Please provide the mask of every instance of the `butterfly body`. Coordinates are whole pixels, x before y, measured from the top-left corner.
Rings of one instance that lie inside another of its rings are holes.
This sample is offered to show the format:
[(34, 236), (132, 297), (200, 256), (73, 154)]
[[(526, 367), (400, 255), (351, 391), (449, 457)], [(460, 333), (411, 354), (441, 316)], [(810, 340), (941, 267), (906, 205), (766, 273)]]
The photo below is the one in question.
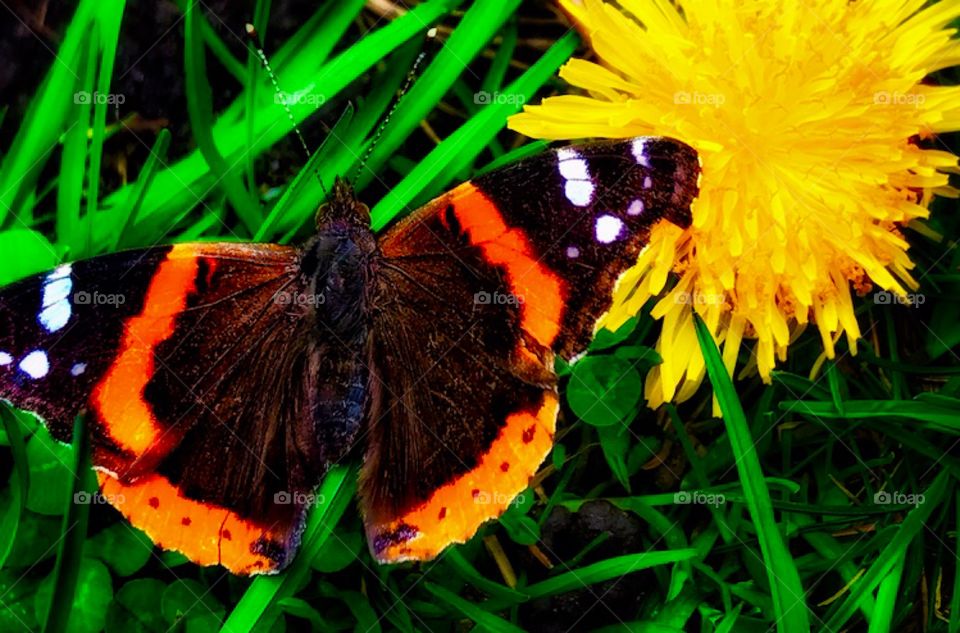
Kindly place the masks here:
[(340, 180), (318, 215), (317, 232), (302, 248), (262, 244), (189, 244), (137, 250), (80, 261), (0, 289), (0, 398), (38, 414), (58, 441), (71, 441), (72, 418), (85, 408), (102, 494), (161, 547), (180, 551), (199, 564), (220, 564), (239, 574), (271, 573), (283, 568), (295, 553), (312, 493), (331, 464), (362, 454), (360, 497), (371, 553), (380, 562), (430, 559), (452, 543), (465, 542), (485, 520), (499, 516), (527, 486), (552, 446), (559, 407), (555, 358), (571, 361), (584, 351), (622, 273), (633, 264), (657, 221), (688, 225), (700, 169), (694, 150), (672, 139), (640, 138), (572, 146), (547, 152), (463, 183), (376, 236), (370, 229), (368, 210)]

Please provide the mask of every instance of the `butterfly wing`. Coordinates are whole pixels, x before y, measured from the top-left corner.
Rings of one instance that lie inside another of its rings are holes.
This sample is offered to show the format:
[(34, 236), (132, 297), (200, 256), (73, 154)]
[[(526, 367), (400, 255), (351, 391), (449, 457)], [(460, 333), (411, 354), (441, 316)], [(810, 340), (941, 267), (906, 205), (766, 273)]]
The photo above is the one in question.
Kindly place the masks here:
[(463, 184), (395, 225), (381, 240), (382, 264), (373, 326), (375, 345), (371, 366), (379, 396), (371, 414), (369, 444), (360, 488), (373, 555), (383, 562), (433, 558), (448, 544), (467, 541), (483, 521), (500, 515), (528, 483), (551, 448), (558, 407), (554, 355), (570, 360), (587, 347), (598, 319), (609, 309), (615, 280), (636, 261), (654, 223), (664, 220), (687, 226), (699, 176), (699, 161), (693, 149), (672, 139), (642, 138), (563, 148), (530, 158)]
[(163, 247), (114, 254), (62, 266), (50, 273), (21, 281), (0, 291), (0, 398), (39, 414), (57, 440), (70, 441), (73, 417), (87, 409), (93, 456), (104, 498), (163, 548), (180, 551), (199, 564), (221, 564), (238, 574), (276, 571), (285, 564), (296, 547), (307, 501), (316, 478), (308, 474), (307, 439), (296, 435), (309, 415), (308, 339), (304, 309), (282, 299), (300, 291), (297, 249), (264, 245), (212, 244)]

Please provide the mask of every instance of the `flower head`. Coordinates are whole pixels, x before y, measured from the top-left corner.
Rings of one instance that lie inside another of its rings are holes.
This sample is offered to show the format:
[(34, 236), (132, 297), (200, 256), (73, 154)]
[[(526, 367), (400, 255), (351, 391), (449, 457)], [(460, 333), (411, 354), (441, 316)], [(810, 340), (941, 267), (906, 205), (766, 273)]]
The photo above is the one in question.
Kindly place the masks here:
[(778, 358), (783, 361), (792, 338), (811, 321), (819, 330), (827, 357), (833, 357), (837, 340), (845, 334), (852, 354), (861, 331), (854, 313), (854, 296), (877, 288), (900, 294), (917, 285), (901, 226), (928, 215), (927, 205), (933, 194), (953, 195), (945, 172), (957, 169), (957, 157), (934, 141), (934, 134), (960, 129), (960, 88), (927, 83), (930, 72), (960, 64), (960, 51), (946, 25), (960, 15), (960, 5), (948, 1), (925, 7), (925, 0), (811, 0), (804, 2), (699, 0), (674, 3), (669, 0), (621, 0), (619, 7), (597, 0), (560, 0), (588, 37), (600, 63), (574, 59), (561, 68), (561, 77), (587, 94), (552, 97), (512, 118), (510, 127), (530, 136), (555, 139), (652, 135), (675, 137), (697, 148), (703, 162), (701, 193), (693, 208), (693, 225), (686, 231), (662, 222), (636, 265), (624, 276), (604, 325), (616, 328), (652, 297), (660, 296), (652, 314), (663, 321), (658, 347), (664, 362), (648, 375), (647, 395), (652, 405), (693, 395), (705, 370), (693, 326), (693, 309), (703, 317), (721, 346), (728, 371), (732, 373), (742, 341), (755, 338), (755, 364), (767, 382)]

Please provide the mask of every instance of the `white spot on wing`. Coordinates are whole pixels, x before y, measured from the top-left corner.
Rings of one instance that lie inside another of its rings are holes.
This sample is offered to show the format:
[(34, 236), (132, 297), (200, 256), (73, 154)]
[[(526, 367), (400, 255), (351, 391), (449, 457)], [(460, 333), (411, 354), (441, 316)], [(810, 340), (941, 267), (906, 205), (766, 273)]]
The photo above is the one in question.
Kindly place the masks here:
[(56, 332), (65, 326), (69, 320), (71, 315), (71, 307), (69, 301), (63, 300), (43, 309), (39, 314), (38, 319), (42, 326), (50, 333)]
[(9, 353), (5, 352), (0, 352), (0, 366), (10, 365), (13, 361), (13, 357)]
[(566, 159), (559, 162), (559, 170), (563, 178), (569, 180), (590, 180), (588, 172), (587, 163), (585, 159)]
[(64, 278), (60, 277), (54, 278), (52, 272), (43, 285), (43, 296), (42, 307), (48, 307), (53, 305), (68, 298), (72, 289), (72, 280), (68, 277)]
[(19, 366), (20, 370), (35, 379), (43, 378), (49, 373), (49, 361), (46, 353), (41, 350), (36, 350), (31, 352), (20, 361)]
[(648, 190), (652, 185), (652, 180), (650, 176), (646, 176), (643, 183), (643, 187)]
[(565, 195), (571, 203), (577, 206), (588, 206), (592, 200), (594, 189), (593, 183), (589, 181), (579, 180), (568, 180), (565, 184)]
[(591, 204), (595, 187), (590, 176), (587, 162), (575, 149), (567, 147), (557, 150), (559, 172), (564, 181), (565, 194), (569, 201), (576, 206), (586, 206)]
[(574, 246), (569, 246), (566, 250), (566, 255), (570, 258), (574, 259), (580, 256), (580, 251), (578, 247)]
[(72, 264), (64, 264), (59, 266), (47, 276), (47, 280), (50, 281), (67, 277), (71, 274), (72, 270)]
[(82, 374), (86, 371), (87, 367), (86, 363), (77, 363), (71, 368), (70, 372), (72, 376), (78, 376)]
[(597, 218), (595, 229), (596, 239), (601, 243), (608, 244), (617, 240), (620, 236), (624, 228), (624, 224), (622, 220), (612, 215), (602, 215)]
[(38, 316), (38, 321), (49, 332), (55, 332), (64, 327), (70, 319), (72, 310), (70, 299), (73, 283), (70, 275), (72, 270), (70, 264), (59, 267), (47, 275), (42, 286), (42, 292), (41, 311)]
[(637, 216), (643, 213), (645, 206), (641, 199), (634, 199), (630, 204), (627, 210), (627, 214), (631, 216)]
[(646, 147), (647, 137), (639, 137), (634, 139), (631, 147), (634, 158), (638, 164), (644, 167), (650, 167), (649, 159), (646, 154)]

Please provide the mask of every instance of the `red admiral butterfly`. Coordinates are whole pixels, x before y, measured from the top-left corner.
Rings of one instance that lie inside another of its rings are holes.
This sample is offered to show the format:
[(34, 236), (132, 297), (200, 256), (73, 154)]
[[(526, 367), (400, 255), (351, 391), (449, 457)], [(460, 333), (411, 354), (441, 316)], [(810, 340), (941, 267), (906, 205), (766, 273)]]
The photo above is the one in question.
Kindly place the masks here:
[(200, 565), (221, 564), (237, 574), (275, 573), (293, 558), (312, 492), (329, 467), (359, 446), (363, 452), (360, 500), (372, 554), (381, 562), (430, 559), (448, 545), (467, 541), (484, 521), (499, 516), (526, 487), (552, 446), (558, 409), (555, 357), (572, 360), (587, 347), (599, 317), (609, 308), (617, 276), (634, 263), (653, 225), (661, 219), (688, 226), (700, 170), (692, 148), (669, 138), (640, 138), (560, 148), (513, 164), (456, 187), (375, 237), (367, 209), (341, 180), (320, 212), (316, 235), (300, 248), (263, 244), (183, 244), (122, 252), (65, 265), (0, 290), (0, 398), (41, 415), (55, 439), (70, 442), (74, 417), (86, 407), (94, 461), (103, 495), (162, 548), (179, 551)]

